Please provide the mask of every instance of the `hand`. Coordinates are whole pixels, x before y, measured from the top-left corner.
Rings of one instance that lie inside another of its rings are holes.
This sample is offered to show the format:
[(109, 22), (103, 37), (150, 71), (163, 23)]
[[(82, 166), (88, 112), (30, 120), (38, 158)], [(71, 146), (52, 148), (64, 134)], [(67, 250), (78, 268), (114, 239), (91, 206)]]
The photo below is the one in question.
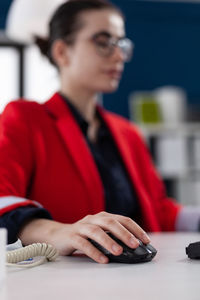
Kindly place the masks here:
[(61, 255), (70, 255), (76, 250), (80, 250), (95, 261), (101, 263), (107, 263), (108, 259), (105, 255), (92, 245), (88, 240), (89, 237), (100, 244), (114, 255), (121, 255), (123, 248), (107, 235), (105, 231), (109, 231), (128, 246), (132, 248), (136, 248), (140, 245), (138, 239), (145, 243), (149, 243), (150, 239), (140, 226), (131, 219), (120, 215), (111, 214), (106, 212), (101, 212), (94, 215), (89, 215), (73, 224), (64, 224), (49, 220), (43, 219), (38, 219), (32, 220), (21, 229), (20, 238), (24, 244), (29, 244), (35, 242), (46, 242), (51, 244), (56, 247)]
[(71, 225), (65, 225), (62, 229), (60, 228), (58, 232), (56, 232), (57, 247), (61, 255), (68, 255), (72, 253), (76, 250), (80, 250), (97, 262), (102, 263), (108, 263), (108, 258), (96, 248), (88, 241), (88, 237), (94, 240), (100, 244), (114, 255), (118, 255), (122, 253), (122, 247), (107, 235), (105, 231), (109, 231), (119, 239), (123, 241), (126, 245), (132, 248), (136, 248), (140, 245), (138, 239), (145, 243), (149, 243), (150, 239), (140, 226), (135, 223), (132, 219), (120, 215), (116, 215), (104, 212), (102, 212), (95, 215), (89, 215), (77, 222)]

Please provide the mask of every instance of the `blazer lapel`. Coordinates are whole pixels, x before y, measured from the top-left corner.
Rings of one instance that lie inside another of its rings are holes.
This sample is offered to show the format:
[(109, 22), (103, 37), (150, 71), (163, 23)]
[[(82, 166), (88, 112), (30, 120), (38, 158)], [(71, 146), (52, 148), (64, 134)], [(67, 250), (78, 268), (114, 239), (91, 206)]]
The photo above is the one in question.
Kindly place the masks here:
[(94, 212), (104, 210), (104, 192), (102, 183), (94, 160), (88, 146), (80, 129), (78, 125), (74, 119), (67, 105), (57, 92), (49, 101), (44, 104), (46, 108), (56, 119), (55, 123), (57, 127), (59, 133), (62, 138), (68, 154), (74, 162), (74, 164), (86, 187), (87, 188), (88, 196), (91, 200), (91, 207), (93, 207)]
[[(153, 231), (159, 231), (160, 227), (159, 225), (148, 196), (142, 181), (138, 174), (138, 173), (135, 167), (134, 158), (130, 150), (126, 145), (126, 138), (128, 138), (122, 130), (122, 126), (120, 126), (120, 122), (117, 122), (116, 118), (115, 118), (110, 114), (105, 113), (101, 108), (98, 108), (100, 113), (104, 119), (109, 129), (120, 153), (123, 160), (128, 173), (134, 185), (134, 188), (137, 192), (139, 200), (145, 221), (146, 224), (148, 224), (148, 228)], [(118, 126), (119, 123), (119, 128)]]

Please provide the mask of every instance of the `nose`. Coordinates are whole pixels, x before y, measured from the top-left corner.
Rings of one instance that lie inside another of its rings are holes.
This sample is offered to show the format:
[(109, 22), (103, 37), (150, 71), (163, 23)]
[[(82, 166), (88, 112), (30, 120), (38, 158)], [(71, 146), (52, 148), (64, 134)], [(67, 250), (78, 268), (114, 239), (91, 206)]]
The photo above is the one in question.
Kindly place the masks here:
[(117, 61), (124, 62), (125, 60), (124, 53), (120, 47), (116, 45), (114, 49), (112, 57)]

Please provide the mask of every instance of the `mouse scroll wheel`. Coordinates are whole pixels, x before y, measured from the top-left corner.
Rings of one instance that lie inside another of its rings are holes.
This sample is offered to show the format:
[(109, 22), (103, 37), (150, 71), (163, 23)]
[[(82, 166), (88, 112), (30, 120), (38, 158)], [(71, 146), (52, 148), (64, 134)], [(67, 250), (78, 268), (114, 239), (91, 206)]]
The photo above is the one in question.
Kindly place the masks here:
[(146, 244), (148, 245), (143, 244), (139, 239), (139, 242), (140, 246), (148, 252), (148, 253), (152, 253), (151, 248), (150, 250), (148, 246), (150, 245)]

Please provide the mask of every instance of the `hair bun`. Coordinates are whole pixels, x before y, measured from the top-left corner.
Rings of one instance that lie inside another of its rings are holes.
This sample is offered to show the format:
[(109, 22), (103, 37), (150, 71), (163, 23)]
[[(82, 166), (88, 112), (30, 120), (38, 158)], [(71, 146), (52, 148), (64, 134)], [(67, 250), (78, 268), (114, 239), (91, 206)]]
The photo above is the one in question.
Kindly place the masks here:
[(42, 54), (48, 57), (49, 47), (49, 43), (48, 39), (47, 39), (37, 36), (34, 37), (35, 43), (39, 48)]

